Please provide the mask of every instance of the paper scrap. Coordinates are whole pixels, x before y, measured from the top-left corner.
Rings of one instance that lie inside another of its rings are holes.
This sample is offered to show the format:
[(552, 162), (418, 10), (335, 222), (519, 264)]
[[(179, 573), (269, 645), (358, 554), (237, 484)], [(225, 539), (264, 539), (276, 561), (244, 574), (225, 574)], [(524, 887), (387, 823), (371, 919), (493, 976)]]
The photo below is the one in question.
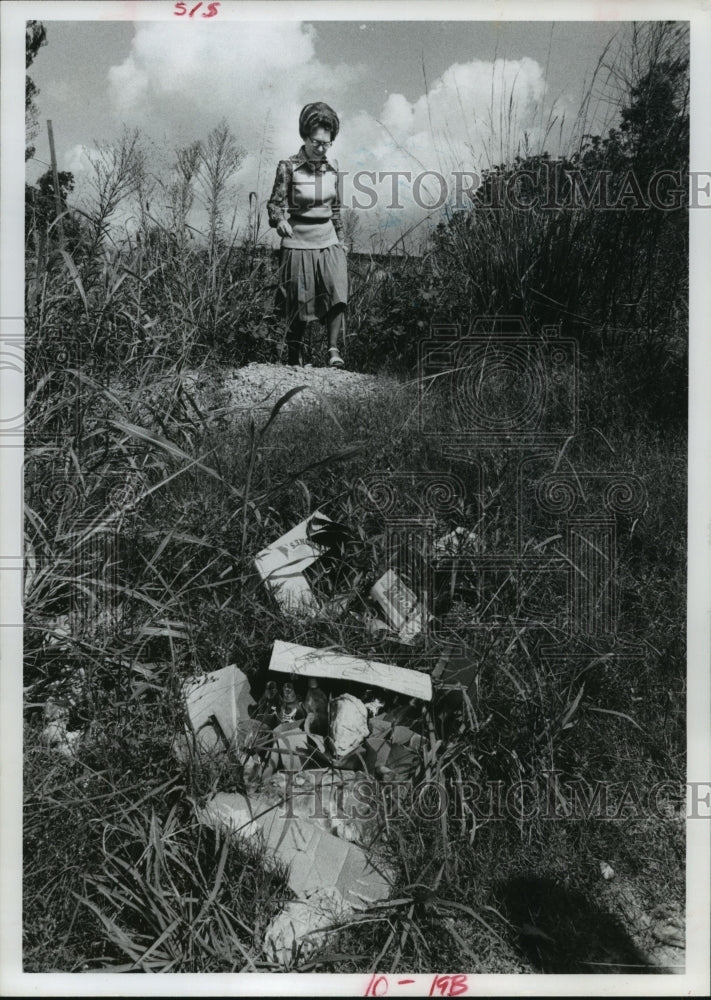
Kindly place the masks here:
[(329, 522), (329, 518), (317, 510), (278, 539), (260, 551), (255, 558), (255, 565), (263, 581), (268, 585), (281, 608), (289, 614), (313, 614), (319, 610), (318, 603), (303, 572), (328, 550), (308, 537), (308, 531), (314, 521)]
[(393, 570), (388, 570), (373, 586), (370, 593), (371, 598), (378, 602), (388, 623), (398, 634), (401, 641), (410, 642), (422, 631), (423, 623), (422, 610), (416, 594), (408, 587)]
[(342, 758), (355, 751), (369, 735), (367, 709), (361, 700), (350, 694), (343, 694), (332, 701), (331, 705), (329, 729), (329, 736), (336, 758)]
[(388, 664), (277, 640), (273, 647), (269, 669), (275, 672), (356, 682), (365, 685), (384, 688), (398, 693), (428, 701), (432, 700), (432, 686), (429, 674)]

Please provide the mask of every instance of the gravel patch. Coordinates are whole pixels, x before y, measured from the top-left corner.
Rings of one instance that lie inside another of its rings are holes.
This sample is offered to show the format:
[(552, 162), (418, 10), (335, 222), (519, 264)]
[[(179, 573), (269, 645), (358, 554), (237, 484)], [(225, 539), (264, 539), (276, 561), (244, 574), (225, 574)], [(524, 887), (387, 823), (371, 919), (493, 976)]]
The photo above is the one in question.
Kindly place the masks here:
[(127, 382), (117, 378), (109, 387), (118, 399), (127, 404), (134, 398), (130, 419), (150, 427), (155, 425), (155, 412), (165, 412), (183, 392), (188, 394), (208, 422), (217, 421), (223, 423), (245, 419), (250, 416), (266, 418), (278, 400), (291, 390), (300, 387), (304, 387), (285, 403), (279, 414), (302, 412), (315, 407), (327, 407), (330, 401), (347, 398), (361, 399), (379, 392), (407, 391), (405, 385), (391, 376), (367, 374), (340, 369), (301, 367), (255, 362), (239, 368), (208, 367), (167, 373), (157, 378), (137, 401), (132, 395), (134, 391)]
[(398, 381), (388, 376), (367, 374), (338, 369), (301, 367), (263, 363), (252, 363), (239, 369), (232, 369), (224, 373), (218, 391), (225, 396), (225, 405), (244, 410), (245, 414), (263, 411), (267, 414), (277, 401), (290, 390), (300, 386), (307, 387), (286, 402), (284, 409), (303, 409), (318, 403), (323, 396), (329, 399), (360, 398), (389, 388), (394, 391), (402, 387)]

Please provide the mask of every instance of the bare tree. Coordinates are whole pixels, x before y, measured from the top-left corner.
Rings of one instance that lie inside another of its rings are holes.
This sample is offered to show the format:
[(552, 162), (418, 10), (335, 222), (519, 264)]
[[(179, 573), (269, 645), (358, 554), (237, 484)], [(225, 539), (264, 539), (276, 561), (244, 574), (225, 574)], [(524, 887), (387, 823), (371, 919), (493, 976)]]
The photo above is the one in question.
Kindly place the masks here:
[(208, 242), (211, 259), (215, 252), (219, 237), (223, 229), (223, 205), (230, 183), (241, 164), (245, 155), (243, 150), (239, 147), (227, 123), (224, 119), (209, 135), (206, 144), (200, 146), (200, 162), (197, 176), (202, 200), (208, 214)]
[(188, 225), (187, 220), (195, 200), (195, 182), (201, 160), (202, 148), (200, 142), (194, 142), (182, 149), (176, 150), (176, 155), (173, 180), (167, 185), (168, 209), (170, 216), (170, 228), (176, 239), (178, 245), (182, 250), (186, 245)]
[(90, 156), (92, 170), (90, 181), (93, 198), (90, 212), (86, 213), (90, 218), (94, 233), (93, 245), (92, 249), (97, 249), (108, 235), (110, 222), (120, 204), (134, 194), (140, 192), (145, 185), (145, 174), (146, 160), (144, 151), (141, 147), (138, 130), (124, 131), (119, 141), (112, 145), (99, 146), (96, 152)]

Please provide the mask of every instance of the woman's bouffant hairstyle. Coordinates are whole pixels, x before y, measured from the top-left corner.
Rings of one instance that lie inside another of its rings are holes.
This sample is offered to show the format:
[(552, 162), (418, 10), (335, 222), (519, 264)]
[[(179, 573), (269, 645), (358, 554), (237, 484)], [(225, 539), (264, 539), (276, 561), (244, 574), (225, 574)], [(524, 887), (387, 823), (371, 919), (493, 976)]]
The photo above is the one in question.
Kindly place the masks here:
[(320, 127), (329, 130), (332, 142), (336, 137), (340, 128), (339, 118), (333, 109), (322, 101), (305, 105), (299, 116), (299, 132), (302, 139), (307, 139), (313, 130)]

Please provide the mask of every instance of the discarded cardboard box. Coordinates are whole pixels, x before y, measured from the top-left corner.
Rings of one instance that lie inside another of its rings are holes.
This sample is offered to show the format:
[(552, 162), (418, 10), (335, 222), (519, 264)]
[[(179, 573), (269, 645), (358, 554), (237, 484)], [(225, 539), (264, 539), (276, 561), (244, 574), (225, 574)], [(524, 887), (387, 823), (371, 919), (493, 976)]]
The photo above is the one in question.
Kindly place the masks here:
[(456, 650), (447, 650), (441, 657), (433, 673), (433, 677), (442, 685), (459, 685), (468, 690), (474, 685), (481, 666), (480, 659), (476, 657), (473, 651), (463, 648)]
[(307, 819), (285, 816), (283, 809), (257, 797), (249, 800), (239, 793), (217, 793), (199, 813), (200, 822), (251, 838), (262, 834), (269, 854), (285, 865), (290, 865), (289, 885), (300, 898), (306, 899), (323, 891), (336, 890), (348, 907), (359, 908), (387, 897), (391, 886), (390, 880), (361, 847), (338, 838)]
[(369, 596), (378, 603), (388, 624), (398, 635), (400, 642), (411, 643), (423, 629), (423, 612), (416, 594), (407, 586), (393, 570), (389, 569), (373, 586)]
[(428, 701), (432, 700), (432, 686), (430, 676), (425, 673), (388, 664), (277, 640), (273, 647), (269, 668), (272, 671), (306, 677), (326, 678), (388, 689), (404, 695)]
[(305, 934), (331, 923), (336, 912), (348, 913), (389, 897), (392, 881), (386, 872), (378, 869), (372, 859), (364, 850), (325, 831), (309, 820), (284, 816), (283, 810), (257, 797), (251, 801), (238, 793), (217, 793), (198, 814), (199, 821), (214, 828), (252, 838), (262, 835), (267, 852), (278, 861), (289, 866), (289, 886), (299, 898), (308, 902), (312, 911), (308, 918), (296, 920), (290, 904), (285, 916), (278, 917), (265, 934), (265, 949), (272, 954), (276, 948), (280, 958), (286, 961)]
[(284, 815), (308, 820), (342, 839), (369, 848), (380, 838), (383, 830), (379, 812), (380, 798), (376, 779), (361, 772), (343, 769), (335, 771), (330, 768), (314, 768), (297, 773), (277, 772), (251, 793), (260, 803), (276, 805), (281, 808)]
[(310, 737), (307, 733), (296, 724), (287, 723), (278, 725), (273, 731), (273, 749), (271, 755), (271, 764), (275, 769), (280, 767), (286, 771), (300, 771), (314, 756), (316, 752), (323, 753), (323, 744), (321, 740), (319, 745), (314, 743), (314, 737)]
[(247, 677), (234, 664), (200, 677), (186, 680), (183, 687), (188, 718), (200, 750), (207, 752), (232, 746), (242, 746), (253, 736), (254, 728), (253, 720), (249, 716), (249, 707), (255, 704), (250, 692)]
[(441, 720), (454, 716), (463, 709), (465, 692), (468, 697), (475, 700), (475, 686), (481, 666), (479, 658), (471, 651), (462, 648), (458, 650), (448, 650), (443, 654), (432, 675), (439, 685), (435, 700), (436, 713)]
[(255, 558), (255, 565), (263, 581), (270, 587), (275, 599), (284, 612), (291, 614), (316, 614), (320, 606), (303, 572), (326, 552), (326, 548), (308, 537), (309, 530), (315, 523), (328, 523), (330, 519), (317, 510), (274, 542), (260, 551)]
[(418, 752), (422, 743), (422, 737), (406, 726), (389, 723), (376, 717), (370, 720), (371, 734), (365, 743), (365, 763), (370, 773), (387, 779), (408, 780), (414, 775), (421, 761), (421, 757)]

